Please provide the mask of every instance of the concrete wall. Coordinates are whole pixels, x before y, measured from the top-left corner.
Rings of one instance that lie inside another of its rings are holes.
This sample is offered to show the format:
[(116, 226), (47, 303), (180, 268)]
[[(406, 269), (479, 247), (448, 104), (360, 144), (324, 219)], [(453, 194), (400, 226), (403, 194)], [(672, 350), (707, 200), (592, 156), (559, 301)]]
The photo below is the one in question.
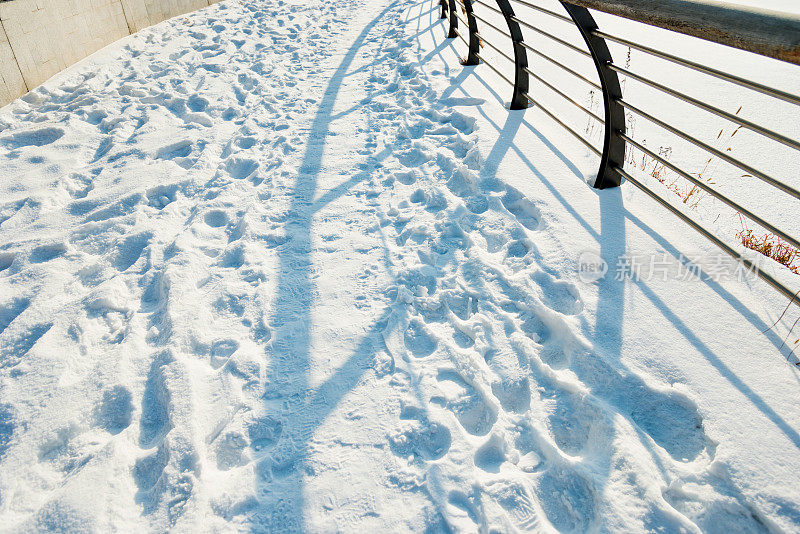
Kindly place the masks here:
[(55, 74), (105, 46), (123, 37), (169, 18), (205, 7), (220, 0), (13, 0), (0, 3), (0, 107), (39, 85)]
[(0, 23), (0, 105), (7, 103), (27, 92), (27, 88), (1, 22)]
[(0, 18), (20, 71), (28, 88), (36, 87), (58, 72), (108, 44), (129, 34), (127, 23), (119, 0), (14, 0), (0, 3)]
[(149, 26), (178, 15), (194, 11), (214, 3), (220, 0), (121, 0), (127, 19), (129, 30), (133, 33)]

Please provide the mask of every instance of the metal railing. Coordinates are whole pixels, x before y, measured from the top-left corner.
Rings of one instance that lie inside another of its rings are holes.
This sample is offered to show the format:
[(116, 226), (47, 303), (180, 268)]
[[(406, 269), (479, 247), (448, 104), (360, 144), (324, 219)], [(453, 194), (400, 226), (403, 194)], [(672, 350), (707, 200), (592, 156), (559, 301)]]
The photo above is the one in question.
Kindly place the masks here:
[[(765, 10), (731, 7), (709, 0), (580, 0), (560, 1), (564, 14), (536, 5), (535, 0), (440, 0), (442, 18), (449, 19), (449, 38), (460, 37), (468, 46), (468, 56), (461, 62), (465, 65), (486, 64), (513, 88), (510, 110), (523, 109), (532, 104), (567, 131), (601, 159), (594, 187), (601, 189), (620, 186), (623, 179), (640, 189), (764, 280), (799, 306), (798, 293), (755, 265), (752, 261), (646, 185), (625, 169), (626, 147), (633, 147), (678, 176), (795, 248), (800, 249), (800, 240), (727, 196), (705, 181), (699, 179), (631, 137), (626, 129), (626, 111), (682, 139), (697, 148), (743, 171), (789, 197), (790, 202), (800, 201), (800, 191), (785, 183), (636, 106), (623, 98), (620, 75), (796, 151), (800, 151), (800, 142), (746, 119), (650, 79), (614, 62), (607, 43), (610, 42), (790, 104), (800, 106), (799, 96), (600, 30), (589, 8), (800, 66), (800, 17)], [(597, 147), (529, 94), (532, 78), (603, 126), (602, 147)], [(528, 51), (603, 95), (603, 115), (598, 115), (532, 69), (528, 62)], [(599, 79), (599, 84), (562, 61), (524, 42), (523, 28), (563, 48), (592, 59)], [(586, 47), (578, 46), (516, 15), (512, 3), (534, 12), (576, 26)], [(513, 80), (481, 56), (481, 49), (486, 44), (514, 66)], [(479, 31), (482, 27), (511, 40), (513, 58)], [(476, 4), (505, 19), (507, 31), (474, 12)], [(800, 217), (800, 205), (792, 206)], [(467, 29), (463, 34), (459, 22)]]

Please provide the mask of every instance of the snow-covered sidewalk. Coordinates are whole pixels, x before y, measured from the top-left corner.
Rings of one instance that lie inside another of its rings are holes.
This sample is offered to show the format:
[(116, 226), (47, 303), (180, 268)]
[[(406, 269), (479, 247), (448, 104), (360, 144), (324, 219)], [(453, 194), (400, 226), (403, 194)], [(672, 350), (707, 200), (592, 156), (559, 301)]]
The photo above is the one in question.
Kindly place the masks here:
[(508, 113), (489, 69), (459, 66), (456, 42), (446, 40), (435, 1), (228, 0), (207, 9), (160, 24), (101, 51), (0, 112), (0, 529), (16, 531), (336, 532), (695, 531), (795, 531), (800, 529), (800, 422), (797, 369), (781, 353), (782, 334), (767, 330), (786, 304), (761, 285), (750, 288), (736, 280), (579, 280), (576, 265), (584, 250), (612, 259), (626, 254), (711, 254), (714, 249), (629, 188), (596, 192), (581, 182), (580, 164), (557, 149), (564, 135), (535, 109)]

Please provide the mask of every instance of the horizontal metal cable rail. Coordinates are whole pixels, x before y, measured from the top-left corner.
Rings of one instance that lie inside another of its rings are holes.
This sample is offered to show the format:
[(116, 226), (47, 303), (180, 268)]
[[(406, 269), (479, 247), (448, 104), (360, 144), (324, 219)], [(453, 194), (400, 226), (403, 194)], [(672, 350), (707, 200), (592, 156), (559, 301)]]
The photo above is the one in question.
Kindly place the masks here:
[(483, 6), (498, 14), (503, 15), (502, 11), (488, 3), (485, 2), (481, 0), (473, 0), (475, 4), (478, 4)]
[(731, 122), (735, 123), (781, 143), (796, 150), (800, 150), (800, 142), (761, 126), (751, 121), (746, 120), (732, 113), (727, 112), (717, 107), (705, 103), (700, 100), (634, 73), (622, 67), (616, 65), (612, 63), (609, 68), (632, 79), (691, 104), (699, 108), (714, 114)]
[(529, 23), (515, 18), (515, 21), (529, 29), (530, 29), (584, 56), (591, 57), (590, 53), (556, 36)]
[[(512, 63), (516, 61), (504, 52), (497, 46), (487, 39), (480, 34), (477, 35), (481, 38), (481, 43), (487, 45), (494, 50), (504, 58), (508, 60)], [(488, 62), (487, 65), (490, 66)], [(513, 86), (513, 81), (512, 84)]]
[(533, 53), (559, 67), (563, 70), (571, 74), (597, 90), (602, 90), (601, 86), (593, 81), (567, 66), (560, 62), (545, 54), (525, 43), (522, 43), (525, 48)]
[(680, 65), (756, 91), (766, 95), (775, 97), (786, 101), (792, 103), (800, 105), (800, 96), (798, 96), (749, 80), (682, 58), (624, 39), (597, 30), (593, 33), (602, 38), (622, 45)]
[(543, 13), (572, 24), (573, 22), (570, 18), (566, 16), (541, 7), (526, 1), (522, 0), (512, 0), (516, 3), (535, 10), (541, 13)]
[(527, 99), (538, 108), (577, 139), (598, 156), (602, 156), (600, 150), (578, 133), (575, 130), (559, 119), (551, 112), (530, 96), (526, 95)]
[(676, 135), (688, 141), (698, 147), (731, 164), (769, 184), (780, 189), (796, 198), (800, 199), (800, 193), (794, 188), (777, 180), (762, 172), (748, 165), (720, 150), (676, 128), (631, 104), (623, 100), (617, 102), (627, 109), (647, 120)]
[(476, 14), (473, 16), (477, 19), (476, 20), (480, 21), (487, 26), (491, 28), (501, 34), (505, 36), (510, 38), (511, 37), (508, 33), (489, 22), (484, 19)]
[[(598, 174), (593, 186), (600, 189), (619, 186), (623, 179), (640, 189), (749, 269), (756, 266), (745, 254), (704, 227), (673, 203), (646, 185), (624, 166), (626, 149), (634, 149), (675, 174), (695, 189), (704, 192), (787, 244), (800, 250), (800, 240), (762, 215), (744, 206), (709, 183), (693, 175), (633, 138), (626, 130), (626, 111), (666, 132), (678, 137), (698, 149), (770, 187), (796, 210), (800, 210), (800, 190), (784, 182), (670, 123), (667, 117), (659, 117), (624, 99), (619, 75), (637, 83), (750, 131), (793, 151), (800, 152), (800, 141), (685, 93), (615, 63), (607, 43), (623, 46), (654, 58), (795, 106), (800, 106), (800, 95), (761, 83), (600, 30), (588, 8), (783, 61), (800, 65), (800, 17), (765, 10), (733, 7), (711, 0), (560, 0), (564, 14), (537, 5), (536, 0), (440, 0), (442, 17), (450, 20), (449, 37), (460, 37), (470, 49), (464, 65), (484, 63), (514, 88), (510, 109), (520, 109), (533, 105), (600, 158)], [(600, 94), (603, 101), (603, 113), (599, 114), (576, 100), (559, 84), (545, 78), (542, 72), (528, 64), (527, 52), (557, 67), (571, 79)], [(602, 146), (596, 146), (538, 98), (539, 87), (552, 93), (598, 123), (604, 131)], [(574, 66), (525, 41), (523, 29), (558, 47), (591, 59), (596, 70), (599, 83), (576, 70)], [(533, 23), (540, 18), (516, 14), (514, 8), (529, 10), (576, 27), (583, 39), (582, 47)], [(489, 61), (481, 50), (486, 45), (514, 66), (514, 80)], [(760, 277), (800, 307), (800, 298), (777, 278), (757, 268)], [(513, 57), (494, 40), (496, 34), (510, 40)], [(468, 27), (468, 37), (457, 30), (458, 21)], [(492, 40), (487, 40), (480, 27), (492, 30)], [(536, 96), (529, 88), (530, 79), (538, 83)], [(508, 30), (498, 27), (498, 16), (505, 19)], [(464, 12), (466, 19), (456, 13), (457, 5)]]
[(525, 69), (527, 73), (552, 91), (560, 96), (565, 100), (584, 112), (588, 115), (602, 124), (605, 124), (605, 120), (590, 110), (544, 79), (528, 69)]
[(692, 183), (699, 188), (705, 191), (724, 203), (747, 217), (766, 229), (792, 244), (792, 245), (800, 249), (800, 241), (789, 235), (729, 198), (723, 194), (710, 187), (702, 181), (692, 176), (670, 162), (666, 159), (652, 151), (626, 134), (620, 133), (619, 135), (628, 143), (681, 176)]

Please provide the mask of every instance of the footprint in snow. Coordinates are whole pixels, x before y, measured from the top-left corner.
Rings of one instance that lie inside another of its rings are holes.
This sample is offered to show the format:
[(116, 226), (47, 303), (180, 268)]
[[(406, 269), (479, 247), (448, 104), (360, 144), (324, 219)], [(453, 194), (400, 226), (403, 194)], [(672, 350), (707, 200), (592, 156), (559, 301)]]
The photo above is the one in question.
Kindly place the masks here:
[(12, 336), (7, 336), (3, 339), (0, 339), (0, 369), (13, 367), (19, 364), (23, 358), (39, 341), (52, 327), (54, 323), (46, 322), (22, 328), (22, 331), (16, 330), (16, 335)]
[(509, 186), (506, 186), (506, 194), (500, 199), (503, 205), (515, 218), (519, 223), (529, 230), (533, 231), (538, 228), (541, 215), (540, 210), (527, 198), (517, 190)]
[(224, 167), (225, 172), (234, 179), (245, 179), (250, 177), (259, 169), (259, 165), (254, 159), (231, 157), (225, 162)]
[(177, 197), (177, 193), (182, 186), (183, 185), (172, 184), (174, 185), (162, 185), (151, 188), (146, 191), (146, 196), (148, 200), (148, 206), (161, 210), (171, 203), (175, 201)]
[(405, 346), (415, 357), (420, 358), (431, 355), (436, 349), (438, 342), (427, 329), (423, 323), (417, 319), (413, 319), (409, 323), (404, 334), (404, 338)]
[(456, 372), (452, 370), (440, 370), (437, 375), (440, 390), (444, 396), (431, 397), (431, 402), (442, 406), (452, 411), (463, 428), (470, 434), (480, 436), (488, 434), (497, 419), (497, 412), (490, 407), (486, 400), (475, 388), (470, 385)]
[(418, 456), (426, 460), (435, 460), (441, 458), (449, 451), (452, 441), (450, 431), (442, 424), (430, 421), (427, 415), (420, 408), (403, 408), (400, 418), (407, 421), (400, 430), (389, 437), (391, 451), (400, 457), (407, 458), (412, 455)]
[(494, 434), (481, 446), (477, 449), (474, 455), (474, 462), (476, 466), (485, 471), (492, 473), (499, 473), (502, 464), (508, 460), (507, 455), (508, 446), (502, 438), (498, 435)]
[(216, 448), (216, 455), (217, 467), (221, 470), (226, 471), (244, 464), (245, 460), (243, 457), (243, 453), (248, 445), (246, 438), (238, 432), (233, 431), (225, 434), (217, 439)]
[(164, 472), (169, 460), (169, 454), (165, 445), (161, 444), (157, 449), (142, 457), (136, 460), (132, 472), (133, 478), (138, 488), (137, 497), (148, 504), (150, 509), (154, 508), (153, 496), (150, 494), (150, 490), (154, 488)]
[(212, 344), (210, 352), (210, 363), (214, 369), (218, 369), (225, 364), (239, 347), (239, 343), (231, 339), (217, 340)]
[(118, 271), (123, 272), (133, 266), (140, 258), (153, 237), (152, 233), (146, 232), (126, 237), (122, 242), (117, 245), (116, 250), (116, 254), (113, 263)]
[(190, 96), (187, 101), (187, 106), (191, 111), (196, 112), (204, 112), (207, 108), (210, 102), (205, 98), (195, 94)]
[(227, 225), (229, 220), (227, 215), (224, 211), (220, 210), (211, 210), (205, 214), (204, 218), (204, 222), (209, 226), (213, 228), (217, 228), (222, 227)]
[(31, 302), (29, 298), (17, 297), (0, 306), (0, 334), (2, 334), (11, 323), (21, 315), (29, 306)]
[(252, 137), (239, 137), (235, 142), (236, 146), (244, 150), (250, 149), (257, 143), (256, 139)]
[(92, 180), (86, 176), (76, 173), (72, 173), (69, 177), (64, 179), (62, 183), (72, 198), (77, 199), (85, 198), (93, 188)]
[(173, 360), (167, 351), (154, 356), (147, 377), (141, 403), (141, 413), (139, 443), (142, 448), (150, 448), (164, 437), (172, 426), (171, 417), (171, 394), (167, 385), (166, 369)]
[(66, 246), (62, 243), (56, 243), (54, 244), (42, 245), (34, 248), (29, 257), (29, 261), (32, 263), (44, 263), (60, 257), (66, 253)]
[(115, 386), (105, 390), (101, 400), (95, 410), (95, 419), (98, 425), (112, 434), (119, 434), (131, 424), (133, 408), (131, 392), (126, 388), (122, 386)]
[(579, 291), (576, 285), (570, 282), (558, 279), (540, 270), (531, 276), (533, 280), (540, 288), (542, 300), (546, 306), (564, 315), (577, 315), (583, 311), (583, 303), (580, 297)]
[(270, 416), (266, 416), (255, 419), (247, 425), (247, 431), (250, 442), (250, 447), (257, 452), (261, 452), (271, 447), (278, 441), (282, 434), (283, 430), (283, 424), (280, 419)]
[(63, 129), (55, 127), (47, 127), (31, 130), (18, 132), (6, 137), (0, 138), (0, 142), (9, 148), (17, 149), (30, 146), (41, 147), (51, 144), (60, 139), (66, 133)]
[(549, 522), (560, 532), (587, 532), (594, 521), (597, 507), (596, 499), (597, 491), (589, 480), (573, 469), (563, 467), (551, 466), (540, 475), (534, 484), (534, 489), (538, 502)]
[(602, 447), (604, 443), (609, 443), (613, 440), (614, 430), (613, 423), (608, 419), (603, 411), (585, 398), (572, 392), (551, 390), (541, 393), (543, 400), (547, 400), (552, 406), (551, 412), (548, 418), (548, 427), (555, 442), (561, 450), (568, 454), (575, 456), (581, 455), (593, 442)]
[(181, 140), (164, 146), (157, 150), (155, 157), (159, 159), (171, 160), (188, 157), (192, 152), (192, 142), (188, 140)]

